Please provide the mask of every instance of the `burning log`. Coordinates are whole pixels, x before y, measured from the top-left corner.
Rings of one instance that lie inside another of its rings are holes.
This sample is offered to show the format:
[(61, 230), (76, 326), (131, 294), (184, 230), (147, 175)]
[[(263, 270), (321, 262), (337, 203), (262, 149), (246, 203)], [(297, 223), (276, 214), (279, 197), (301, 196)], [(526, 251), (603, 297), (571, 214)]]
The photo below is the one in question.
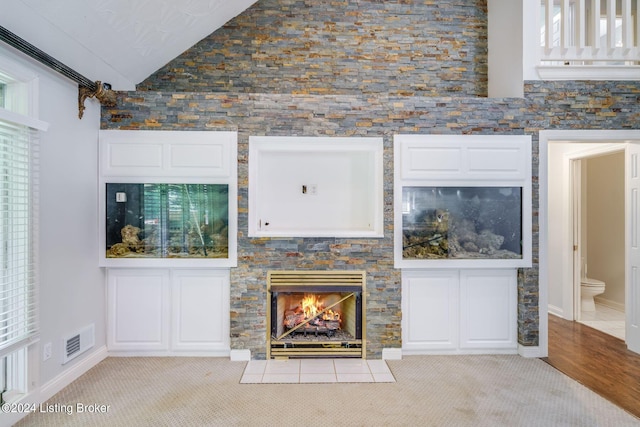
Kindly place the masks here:
[[(299, 332), (304, 332), (306, 333), (310, 330), (322, 332), (340, 330), (340, 320), (338, 319), (325, 320), (321, 316), (317, 316), (308, 321)], [(284, 325), (287, 329), (291, 329), (302, 323), (306, 320), (304, 314), (289, 310), (285, 314)]]
[(304, 313), (291, 311), (286, 311), (285, 314), (284, 325), (289, 329), (290, 329), (301, 323), (305, 320)]
[(325, 321), (325, 326), (330, 330), (336, 330), (340, 328), (340, 321), (336, 320), (332, 320), (328, 321)]
[(340, 321), (327, 321), (321, 320), (316, 318), (293, 331), (290, 331), (294, 334), (304, 334), (305, 338), (308, 335), (313, 335), (317, 336), (322, 335), (326, 335), (329, 337), (335, 336), (336, 331), (340, 329)]
[[(292, 333), (304, 327), (316, 328), (313, 332), (317, 334), (321, 331), (317, 328), (323, 327), (323, 332), (330, 331), (336, 332), (334, 330), (339, 329), (340, 319), (339, 314), (332, 314), (331, 309), (337, 306), (342, 302), (351, 297), (355, 297), (355, 293), (351, 293), (339, 301), (323, 309), (318, 312), (314, 312), (312, 317), (307, 317), (304, 312), (302, 312), (303, 320), (292, 327), (287, 326), (287, 320), (289, 324), (294, 323), (298, 320), (297, 316), (299, 313), (298, 307), (294, 311), (288, 310), (285, 314), (284, 324), (290, 329), (275, 339), (279, 340)], [(326, 321), (322, 318), (329, 313), (329, 317)], [(331, 330), (326, 326), (326, 322), (330, 322)], [(318, 325), (317, 322), (323, 322), (322, 326)], [(316, 326), (311, 322), (316, 322)], [(301, 332), (306, 333), (303, 329)], [(335, 328), (337, 321), (337, 328)]]

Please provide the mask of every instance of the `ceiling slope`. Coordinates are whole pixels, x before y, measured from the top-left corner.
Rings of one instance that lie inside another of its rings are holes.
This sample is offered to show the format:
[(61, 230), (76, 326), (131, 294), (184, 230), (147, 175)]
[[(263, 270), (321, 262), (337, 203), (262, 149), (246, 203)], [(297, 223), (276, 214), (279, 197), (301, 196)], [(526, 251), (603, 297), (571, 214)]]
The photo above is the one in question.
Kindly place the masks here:
[(114, 90), (134, 90), (135, 86), (164, 65), (250, 7), (256, 0), (22, 0), (13, 0), (1, 8), (0, 25), (90, 79), (111, 83)]

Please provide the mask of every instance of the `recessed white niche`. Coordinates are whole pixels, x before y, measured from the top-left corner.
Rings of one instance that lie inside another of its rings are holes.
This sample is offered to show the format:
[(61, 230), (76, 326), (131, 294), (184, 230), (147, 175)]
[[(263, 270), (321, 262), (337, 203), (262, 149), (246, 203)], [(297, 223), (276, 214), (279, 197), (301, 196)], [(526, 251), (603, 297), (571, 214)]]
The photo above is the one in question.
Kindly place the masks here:
[(383, 237), (383, 138), (343, 137), (256, 137), (249, 138), (249, 237)]

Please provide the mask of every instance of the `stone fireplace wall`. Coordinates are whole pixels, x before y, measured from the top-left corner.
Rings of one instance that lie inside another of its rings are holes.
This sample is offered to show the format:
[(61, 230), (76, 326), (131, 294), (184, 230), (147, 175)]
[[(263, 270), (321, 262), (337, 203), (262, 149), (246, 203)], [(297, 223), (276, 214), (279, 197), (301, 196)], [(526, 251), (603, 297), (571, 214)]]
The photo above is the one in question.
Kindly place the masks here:
[[(231, 348), (251, 350), (254, 358), (266, 357), (266, 271), (278, 269), (355, 269), (367, 271), (367, 358), (380, 357), (383, 347), (401, 347), (401, 300), (400, 271), (393, 268), (393, 135), (397, 133), (448, 134), (530, 134), (533, 138), (533, 268), (520, 270), (518, 296), (518, 342), (526, 347), (538, 345), (538, 132), (543, 129), (640, 129), (640, 84), (636, 82), (527, 82), (524, 99), (490, 99), (486, 97), (486, 1), (399, 2), (349, 1), (328, 2), (263, 0), (141, 83), (137, 92), (119, 93), (117, 107), (103, 110), (102, 129), (187, 130), (238, 130), (238, 151), (239, 214), (238, 267), (231, 270)], [(384, 144), (385, 237), (381, 239), (292, 238), (247, 238), (248, 143), (249, 135), (352, 136), (383, 136)]]
[(191, 92), (327, 94), (386, 94), (400, 96), (487, 96), (487, 0), (396, 1), (362, 0), (259, 0), (246, 11), (166, 65), (139, 85), (137, 90), (149, 90)]

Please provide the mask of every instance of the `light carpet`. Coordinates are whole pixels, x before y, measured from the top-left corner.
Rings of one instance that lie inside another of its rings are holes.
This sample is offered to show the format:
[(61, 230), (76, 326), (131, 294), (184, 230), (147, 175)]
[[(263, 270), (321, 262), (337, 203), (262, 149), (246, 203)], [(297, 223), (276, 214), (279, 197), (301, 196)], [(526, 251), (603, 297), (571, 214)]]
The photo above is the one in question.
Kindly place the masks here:
[(350, 426), (640, 426), (639, 420), (538, 359), (529, 359), (514, 355), (484, 355), (480, 356), (413, 356), (386, 362), (395, 377), (396, 383), (272, 384), (239, 384), (246, 362), (232, 362), (224, 358), (107, 358), (52, 398), (47, 404), (74, 407), (80, 404), (96, 404), (111, 405), (106, 413), (49, 412), (31, 414), (16, 425), (21, 426), (263, 426), (290, 425), (319, 426), (335, 425)]

